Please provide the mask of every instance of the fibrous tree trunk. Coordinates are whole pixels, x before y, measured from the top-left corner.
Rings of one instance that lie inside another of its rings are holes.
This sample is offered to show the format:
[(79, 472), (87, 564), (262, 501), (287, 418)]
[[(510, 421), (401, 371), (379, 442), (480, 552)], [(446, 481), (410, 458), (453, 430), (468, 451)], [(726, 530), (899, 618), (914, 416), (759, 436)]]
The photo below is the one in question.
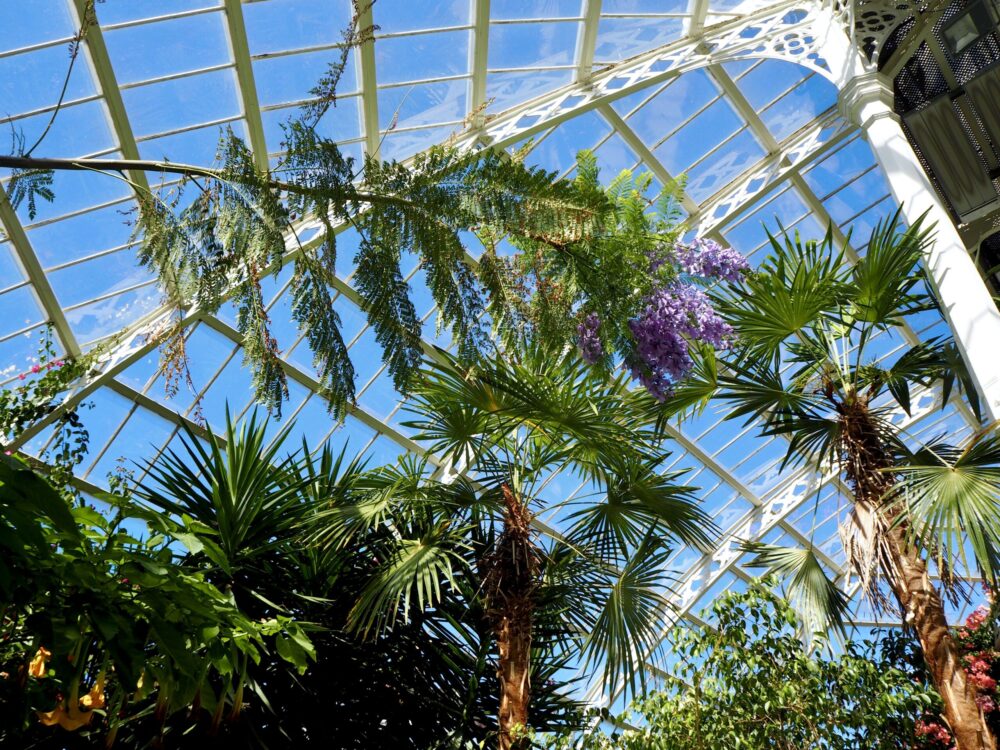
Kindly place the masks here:
[(841, 445), (845, 472), (854, 493), (854, 538), (861, 543), (847, 550), (848, 558), (858, 568), (864, 585), (878, 567), (890, 585), (901, 608), (905, 622), (917, 635), (932, 682), (942, 698), (945, 718), (950, 726), (958, 750), (995, 750), (996, 743), (975, 700), (977, 691), (968, 681), (959, 650), (950, 632), (940, 593), (930, 580), (926, 562), (908, 535), (906, 523), (897, 521), (898, 510), (886, 506), (885, 499), (894, 485), (892, 456), (864, 397), (860, 395), (839, 405), (841, 427)]
[(497, 640), (499, 657), (498, 676), (500, 685), (499, 722), (499, 750), (518, 750), (529, 746), (521, 734), (529, 725), (530, 677), (533, 618), (539, 570), (539, 556), (530, 531), (531, 511), (506, 484), (502, 488), (504, 507), (504, 528), (493, 549), (483, 562), (483, 589), (486, 602), (486, 614)]

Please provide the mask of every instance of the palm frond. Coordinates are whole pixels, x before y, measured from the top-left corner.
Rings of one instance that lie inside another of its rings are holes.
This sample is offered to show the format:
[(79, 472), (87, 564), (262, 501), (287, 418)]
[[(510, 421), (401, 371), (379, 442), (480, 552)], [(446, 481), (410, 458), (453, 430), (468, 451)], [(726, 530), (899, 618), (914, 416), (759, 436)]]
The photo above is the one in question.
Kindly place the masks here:
[(715, 304), (720, 313), (737, 331), (744, 346), (758, 359), (770, 359), (784, 343), (826, 316), (836, 317), (847, 293), (847, 268), (842, 253), (835, 249), (830, 231), (821, 242), (801, 240), (797, 232), (793, 235), (783, 232), (778, 238), (768, 233), (771, 251), (756, 273), (747, 276), (730, 290), (716, 295)]
[(869, 504), (855, 502), (850, 513), (837, 528), (845, 554), (847, 566), (858, 578), (861, 592), (880, 612), (893, 609), (893, 601), (885, 595), (880, 585), (884, 573), (895, 569), (895, 557), (887, 537), (889, 523), (880, 511)]
[(366, 637), (391, 627), (397, 623), (408, 621), (414, 610), (419, 611), (436, 604), (441, 600), (443, 584), (454, 585), (456, 572), (466, 565), (460, 552), (468, 546), (461, 529), (449, 528), (449, 524), (443, 524), (418, 538), (400, 539), (396, 545), (391, 557), (366, 584), (350, 613), (347, 626)]
[(662, 637), (668, 622), (670, 604), (663, 593), (669, 589), (664, 570), (670, 551), (651, 538), (645, 542), (621, 570), (590, 566), (586, 575), (588, 585), (576, 587), (577, 599), (568, 605), (577, 610), (586, 634), (582, 647), (585, 669), (601, 666), (604, 685), (609, 689), (620, 681), (633, 695), (644, 690), (648, 659), (654, 658), (662, 644)]
[(799, 610), (805, 623), (813, 633), (824, 632), (830, 628), (846, 634), (845, 617), (848, 611), (848, 604), (846, 596), (827, 575), (812, 546), (801, 548), (786, 547), (758, 542), (749, 542), (742, 545), (743, 550), (755, 555), (747, 564), (751, 567), (764, 567), (770, 573), (786, 580), (789, 599)]
[(901, 325), (906, 315), (931, 308), (927, 297), (917, 289), (921, 282), (919, 265), (931, 238), (930, 230), (923, 227), (923, 217), (909, 227), (903, 228), (901, 206), (892, 216), (879, 221), (872, 231), (865, 254), (853, 267), (851, 273), (851, 310), (856, 318), (871, 326), (882, 328)]
[(605, 502), (588, 501), (583, 508), (570, 514), (567, 520), (574, 522), (566, 537), (579, 547), (594, 550), (601, 560), (615, 564), (627, 559), (650, 536), (664, 540), (674, 538), (701, 551), (709, 549), (718, 531), (712, 520), (697, 506), (694, 488), (679, 484), (683, 471), (657, 475), (654, 463), (639, 460), (621, 465), (607, 479)]
[(925, 545), (929, 544), (947, 559), (966, 561), (966, 543), (970, 548), (983, 575), (990, 581), (995, 581), (1000, 570), (1000, 437), (994, 428), (974, 436), (962, 449), (942, 443), (931, 444), (914, 454), (897, 469), (900, 478), (892, 496), (905, 507), (905, 517), (914, 533)]

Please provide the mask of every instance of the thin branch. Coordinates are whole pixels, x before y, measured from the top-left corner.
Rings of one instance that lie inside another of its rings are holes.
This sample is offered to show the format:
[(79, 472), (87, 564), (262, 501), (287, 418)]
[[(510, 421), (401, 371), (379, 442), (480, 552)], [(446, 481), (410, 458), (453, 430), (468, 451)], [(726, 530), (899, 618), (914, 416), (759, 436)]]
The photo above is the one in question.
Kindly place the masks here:
[(57, 117), (63, 106), (72, 74), (84, 40), (91, 26), (96, 23), (95, 0), (89, 0), (84, 9), (80, 27), (77, 33), (70, 42), (70, 59), (57, 102), (45, 127), (32, 146), (23, 153), (28, 158), (47, 136), (54, 124)]

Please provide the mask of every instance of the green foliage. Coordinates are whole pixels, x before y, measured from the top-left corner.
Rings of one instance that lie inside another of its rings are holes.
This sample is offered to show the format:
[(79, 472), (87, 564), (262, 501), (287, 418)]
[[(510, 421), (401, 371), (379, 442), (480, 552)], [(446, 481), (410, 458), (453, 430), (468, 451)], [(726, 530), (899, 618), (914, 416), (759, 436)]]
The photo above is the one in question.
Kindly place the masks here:
[(211, 583), (203, 572), (179, 565), (174, 551), (184, 535), (180, 527), (165, 517), (159, 525), (162, 532), (140, 540), (125, 523), (125, 509), (130, 501), (121, 484), (102, 498), (114, 508), (110, 517), (83, 503), (72, 505), (42, 478), (12, 459), (3, 456), (0, 473), (0, 554), (6, 562), (0, 579), (0, 599), (3, 605), (0, 689), (3, 693), (0, 742), (26, 747), (57, 745), (66, 731), (110, 737), (144, 731), (155, 737), (162, 724), (194, 704), (201, 706), (186, 723), (216, 724), (226, 714), (237, 715), (247, 663), (258, 661), (277, 642), (278, 653), (297, 664), (303, 660), (295, 650), (281, 646), (289, 638), (301, 649), (309, 644), (300, 626), (286, 616), (255, 620), (237, 608), (231, 596)]
[[(275, 650), (246, 666), (247, 691), (239, 722), (225, 727), (236, 746), (282, 746), (317, 743), (346, 748), (455, 746), (484, 739), (496, 710), (495, 663), (481, 618), (466, 606), (473, 594), (449, 579), (447, 564), (460, 565), (465, 549), (439, 546), (447, 530), (422, 502), (424, 474), (420, 461), (373, 469), (326, 446), (316, 454), (283, 454), (284, 431), (269, 439), (266, 422), (253, 417), (239, 426), (228, 422), (222, 441), (210, 436), (205, 443), (188, 431), (181, 449), (166, 453), (153, 463), (138, 493), (147, 509), (143, 514), (153, 526), (168, 518), (181, 519), (178, 538), (188, 550), (181, 564), (201, 572), (217, 586), (229, 592), (237, 606), (253, 620), (300, 622), (301, 631), (276, 635)], [(558, 666), (546, 664), (537, 671), (540, 725), (559, 728), (574, 720), (573, 704), (559, 695), (560, 681), (548, 683)], [(398, 583), (404, 593), (390, 594)]]
[(804, 549), (784, 547), (760, 542), (744, 543), (743, 548), (755, 556), (746, 563), (748, 567), (766, 567), (769, 573), (788, 579), (787, 592), (790, 600), (797, 608), (809, 633), (823, 633), (832, 628), (839, 630), (842, 635), (846, 635), (844, 621), (848, 611), (847, 595), (830, 580), (816, 555), (816, 551), (811, 545)]
[[(413, 387), (411, 426), (434, 454), (476, 476), (476, 485), (457, 477), (447, 482), (426, 474), (425, 466), (405, 464), (383, 476), (387, 486), (353, 504), (319, 513), (315, 536), (333, 549), (347, 543), (362, 531), (386, 526), (399, 531), (377, 555), (384, 562), (357, 602), (353, 623), (356, 630), (369, 633), (396, 626), (457, 590), (473, 613), (489, 604), (483, 590), (483, 572), (504, 527), (504, 495), (509, 491), (535, 512), (562, 511), (569, 527), (563, 536), (539, 527), (546, 540), (537, 546), (541, 561), (532, 599), (538, 626), (534, 640), (536, 672), (581, 653), (587, 666), (602, 672), (607, 683), (623, 679), (634, 692), (643, 689), (646, 655), (655, 654), (668, 606), (661, 592), (668, 583), (662, 569), (673, 539), (707, 548), (715, 527), (694, 504), (691, 489), (678, 483), (679, 473), (657, 473), (666, 455), (654, 430), (648, 395), (628, 391), (622, 377), (603, 379), (570, 354), (538, 348), (523, 349), (517, 358), (483, 360), (471, 367), (439, 351)], [(579, 497), (551, 496), (545, 482), (555, 471), (576, 475), (591, 488)]]
[(874, 642), (848, 643), (839, 655), (807, 650), (796, 634), (801, 624), (794, 612), (765, 582), (752, 584), (745, 593), (722, 594), (705, 616), (715, 627), (688, 627), (676, 629), (671, 649), (677, 677), (658, 691), (633, 705), (633, 713), (617, 719), (618, 726), (639, 727), (607, 733), (598, 728), (579, 737), (545, 738), (541, 744), (552, 749), (614, 750), (739, 748), (746, 750), (901, 750), (914, 747), (916, 719), (939, 702), (932, 689), (899, 670)]
[[(722, 290), (716, 297), (716, 308), (739, 333), (739, 344), (724, 362), (731, 373), (719, 377), (720, 397), (733, 403), (732, 417), (762, 418), (766, 434), (782, 434), (791, 437), (789, 457), (794, 460), (834, 459), (837, 448), (837, 403), (859, 399), (871, 404), (886, 392), (908, 412), (911, 388), (940, 382), (948, 394), (957, 383), (975, 406), (975, 390), (951, 341), (933, 339), (913, 345), (887, 366), (870, 361), (870, 344), (877, 334), (898, 331), (913, 316), (935, 307), (926, 289), (920, 263), (931, 236), (919, 223), (904, 229), (898, 212), (873, 229), (864, 257), (852, 265), (834, 247), (831, 233), (821, 242), (803, 241), (796, 235), (770, 236), (771, 253), (755, 274), (746, 277), (730, 291)], [(893, 429), (884, 420), (885, 409), (872, 405), (872, 417), (887, 430)]]
[[(37, 354), (37, 362), (26, 371), (18, 374), (15, 386), (0, 390), (0, 440), (7, 445), (16, 444), (24, 430), (59, 408), (59, 397), (86, 373), (99, 351), (95, 350), (79, 358), (64, 358), (59, 356), (55, 347), (51, 325), (43, 328)], [(47, 462), (54, 486), (67, 487), (74, 468), (85, 456), (89, 442), (89, 434), (82, 423), (78, 408), (69, 410), (62, 410), (54, 424), (52, 439), (41, 458)]]
[(11, 171), (11, 176), (6, 189), (7, 193), (6, 198), (15, 210), (25, 202), (29, 219), (33, 220), (37, 217), (38, 199), (51, 202), (56, 198), (52, 186), (54, 179), (54, 171), (45, 169), (16, 169)]

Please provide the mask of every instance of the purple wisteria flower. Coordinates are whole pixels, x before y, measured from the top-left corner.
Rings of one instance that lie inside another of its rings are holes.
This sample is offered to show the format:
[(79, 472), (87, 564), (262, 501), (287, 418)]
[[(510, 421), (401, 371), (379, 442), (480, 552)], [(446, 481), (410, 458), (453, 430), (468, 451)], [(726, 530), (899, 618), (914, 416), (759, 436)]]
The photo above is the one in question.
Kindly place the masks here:
[(588, 364), (593, 365), (602, 359), (604, 355), (603, 345), (599, 335), (600, 319), (596, 313), (590, 312), (577, 327), (578, 337), (578, 343), (583, 360)]
[(689, 274), (709, 278), (715, 278), (732, 282), (739, 282), (742, 272), (750, 268), (747, 260), (737, 251), (729, 247), (724, 247), (712, 239), (698, 238), (691, 245), (677, 244), (675, 250), (678, 262), (683, 270)]
[(728, 348), (734, 335), (733, 329), (719, 317), (705, 294), (693, 286), (678, 281), (652, 292), (645, 300), (642, 312), (628, 324), (636, 344), (635, 359), (631, 367), (632, 376), (640, 381), (653, 396), (663, 402), (672, 392), (673, 384), (686, 376), (694, 365), (689, 350), (689, 341), (701, 341), (718, 349)]

